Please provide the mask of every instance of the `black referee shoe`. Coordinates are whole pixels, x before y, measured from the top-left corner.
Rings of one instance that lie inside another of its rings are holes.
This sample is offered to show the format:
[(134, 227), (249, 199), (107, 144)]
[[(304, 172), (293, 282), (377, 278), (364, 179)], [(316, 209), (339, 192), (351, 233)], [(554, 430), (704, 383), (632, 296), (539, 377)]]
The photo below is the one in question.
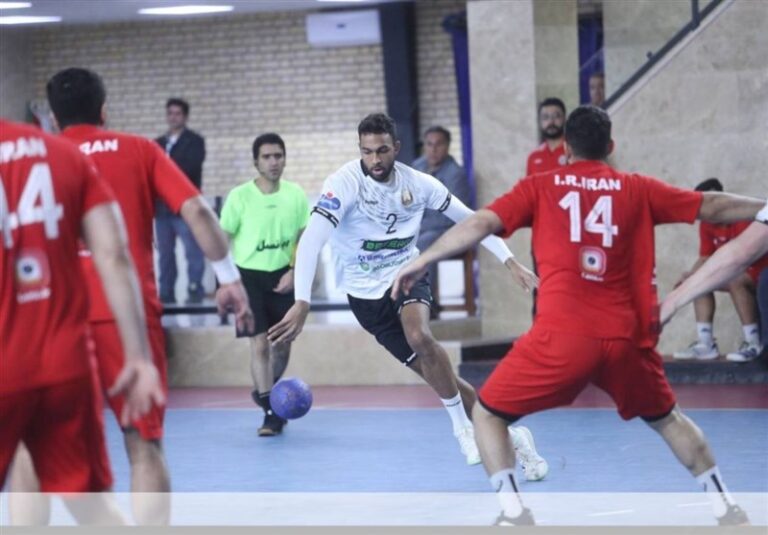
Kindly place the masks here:
[(745, 511), (735, 504), (733, 505), (729, 505), (726, 513), (722, 516), (717, 518), (719, 526), (743, 526), (750, 525), (748, 517)]
[(535, 520), (530, 509), (524, 507), (522, 513), (518, 517), (512, 518), (505, 515), (503, 510), (497, 518), (494, 524), (496, 526), (513, 526), (517, 525), (521, 526), (530, 525), (536, 525)]
[(278, 416), (271, 410), (265, 414), (264, 422), (258, 430), (258, 436), (264, 437), (275, 436), (281, 434), (284, 426), (288, 422)]

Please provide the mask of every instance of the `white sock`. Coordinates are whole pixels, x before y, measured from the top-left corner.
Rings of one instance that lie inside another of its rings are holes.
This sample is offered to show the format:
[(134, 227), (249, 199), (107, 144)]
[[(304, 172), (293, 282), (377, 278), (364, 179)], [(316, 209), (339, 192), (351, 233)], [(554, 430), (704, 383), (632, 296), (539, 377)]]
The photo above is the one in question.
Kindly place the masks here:
[(714, 466), (696, 477), (697, 482), (701, 485), (712, 503), (713, 509), (715, 516), (720, 517), (726, 513), (728, 505), (734, 505), (735, 501), (728, 491), (722, 479), (721, 475), (717, 466)]
[(457, 394), (456, 396), (450, 399), (441, 399), (441, 400), (449, 414), (453, 425), (454, 434), (463, 428), (472, 426), (471, 422), (467, 416), (460, 394)]
[(493, 488), (496, 492), (500, 502), (504, 515), (510, 518), (515, 518), (521, 515), (523, 511), (523, 506), (521, 498), (519, 494), (517, 482), (516, 482), (514, 469), (506, 469), (495, 473), (490, 477), (490, 481)]
[(744, 338), (746, 342), (752, 345), (760, 345), (760, 338), (758, 325), (755, 323), (747, 325), (743, 325)]
[(713, 337), (713, 323), (703, 323), (697, 322), (696, 325), (697, 333), (699, 342), (704, 345), (708, 347), (712, 346), (714, 342)]

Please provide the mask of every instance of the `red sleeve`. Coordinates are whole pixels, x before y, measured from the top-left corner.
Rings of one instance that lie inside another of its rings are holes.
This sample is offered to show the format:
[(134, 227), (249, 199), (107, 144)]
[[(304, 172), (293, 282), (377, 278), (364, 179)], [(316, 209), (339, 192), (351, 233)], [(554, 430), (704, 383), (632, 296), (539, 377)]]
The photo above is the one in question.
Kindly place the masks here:
[(179, 212), (182, 206), (188, 199), (198, 196), (200, 192), (192, 183), (170, 157), (168, 157), (156, 143), (146, 139), (147, 160), (149, 171), (149, 180), (158, 197), (175, 213)]
[(703, 257), (706, 256), (710, 256), (715, 253), (714, 241), (712, 233), (712, 224), (702, 221), (699, 227), (699, 232), (700, 242), (699, 255)]
[(651, 177), (639, 177), (643, 182), (649, 203), (654, 224), (677, 223), (692, 223), (697, 219), (703, 199), (703, 194), (699, 192), (678, 188)]
[(81, 162), (83, 181), (82, 214), (84, 215), (91, 209), (98, 205), (115, 201), (114, 193), (107, 182), (102, 178), (92, 160), (78, 152)]
[(527, 177), (522, 179), (508, 192), (495, 200), (485, 208), (497, 214), (501, 220), (503, 225), (503, 231), (502, 236), (507, 237), (519, 228), (532, 225), (536, 196), (536, 191), (532, 177)]
[(530, 153), (528, 156), (526, 164), (526, 169), (525, 173), (527, 177), (533, 174), (532, 166), (533, 154), (534, 153)]

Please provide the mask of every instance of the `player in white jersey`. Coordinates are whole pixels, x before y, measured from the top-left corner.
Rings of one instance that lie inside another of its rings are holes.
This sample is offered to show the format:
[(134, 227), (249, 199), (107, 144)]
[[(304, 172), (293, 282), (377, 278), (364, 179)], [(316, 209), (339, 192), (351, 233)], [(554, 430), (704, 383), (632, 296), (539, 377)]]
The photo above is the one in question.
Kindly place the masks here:
[[(357, 319), (389, 352), (423, 378), (441, 398), (452, 420), (454, 433), (469, 464), (478, 464), (480, 460), (469, 415), (476, 400), (474, 388), (454, 373), (447, 354), (432, 335), (428, 325), (432, 296), (425, 277), (407, 295), (395, 300), (390, 297), (391, 286), (400, 268), (419, 254), (416, 244), (424, 210), (428, 208), (438, 210), (457, 223), (474, 213), (451, 194), (444, 185), (434, 178), (395, 161), (400, 145), (393, 120), (382, 113), (365, 117), (358, 128), (362, 159), (349, 162), (328, 178), (298, 247), (295, 270), (295, 291), (296, 303), (279, 323), (270, 329), (269, 338), (274, 343), (293, 341), (301, 331), (309, 310), (311, 286), (321, 248), (330, 238), (335, 261), (337, 285), (347, 294), (351, 308)], [(548, 469), (547, 464), (535, 451), (531, 434), (526, 428), (510, 428), (527, 477), (532, 480), (543, 478)], [(481, 243), (509, 268), (517, 282), (527, 290), (532, 290), (538, 282), (535, 275), (516, 261), (502, 240), (494, 235)]]

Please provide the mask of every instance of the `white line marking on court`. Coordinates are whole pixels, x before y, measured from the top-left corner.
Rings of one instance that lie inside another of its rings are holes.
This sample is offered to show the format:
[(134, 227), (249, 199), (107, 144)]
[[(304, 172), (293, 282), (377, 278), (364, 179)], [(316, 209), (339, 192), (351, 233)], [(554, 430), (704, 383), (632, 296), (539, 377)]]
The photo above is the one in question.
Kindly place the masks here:
[(591, 513), (586, 516), (594, 517), (609, 516), (617, 515), (634, 513), (636, 511), (633, 509), (627, 509), (623, 510), (611, 511), (605, 512)]
[(676, 507), (681, 507), (679, 508), (686, 507), (687, 507), (709, 506), (710, 502), (706, 502), (697, 502), (689, 503), (677, 504)]

